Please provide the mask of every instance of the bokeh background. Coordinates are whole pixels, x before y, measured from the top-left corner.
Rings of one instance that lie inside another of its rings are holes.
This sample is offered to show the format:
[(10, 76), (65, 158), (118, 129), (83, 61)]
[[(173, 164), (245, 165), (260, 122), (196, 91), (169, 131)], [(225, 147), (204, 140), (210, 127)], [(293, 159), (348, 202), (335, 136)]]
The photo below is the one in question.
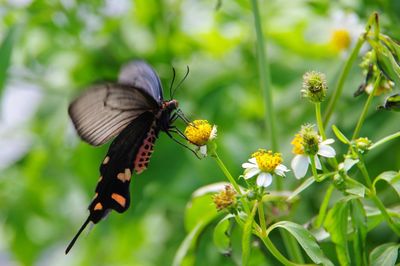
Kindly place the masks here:
[[(87, 207), (93, 195), (98, 176), (98, 167), (108, 147), (92, 147), (77, 138), (67, 113), (68, 102), (93, 82), (116, 80), (120, 66), (132, 59), (145, 59), (159, 72), (167, 97), (172, 75), (172, 66), (176, 68), (178, 81), (189, 66), (190, 74), (176, 94), (182, 109), (190, 119), (204, 118), (218, 125), (219, 154), (236, 177), (242, 173), (241, 165), (256, 148), (268, 148), (268, 133), (265, 127), (264, 104), (258, 78), (255, 31), (250, 1), (240, 0), (104, 0), (87, 1), (67, 0), (0, 0), (0, 111), (0, 265), (170, 265), (179, 246), (185, 237), (184, 216), (186, 206), (195, 190), (205, 185), (225, 180), (212, 158), (199, 160), (189, 151), (179, 146), (162, 133), (159, 139), (148, 170), (133, 179), (131, 185), (132, 204), (129, 210), (122, 215), (114, 213), (91, 230), (89, 234), (83, 233), (68, 257), (64, 255), (64, 249), (87, 216)], [(382, 32), (400, 40), (400, 2), (396, 0), (289, 1), (259, 0), (260, 9), (271, 72), (280, 149), (288, 166), (292, 157), (290, 141), (303, 123), (314, 123), (313, 106), (300, 98), (302, 76), (305, 71), (316, 70), (326, 73), (330, 89), (334, 86), (344, 61), (368, 17), (374, 10), (380, 13)], [(344, 133), (351, 134), (366, 97), (353, 98), (352, 94), (363, 80), (360, 67), (354, 66), (332, 120)], [(399, 114), (371, 109), (361, 134), (375, 140), (399, 130)], [(369, 153), (367, 164), (373, 176), (385, 170), (398, 170), (400, 166), (400, 143), (398, 139)], [(201, 237), (194, 265), (236, 265), (235, 260), (218, 253), (211, 240), (212, 233), (206, 231)], [(317, 212), (324, 188), (323, 183), (305, 192), (292, 218), (294, 222), (305, 223)], [(368, 235), (370, 246), (396, 239), (385, 226), (379, 226)], [(264, 250), (254, 265), (277, 265)], [(285, 189), (292, 190), (300, 183), (289, 173), (284, 182)], [(383, 200), (390, 205), (397, 202), (392, 190), (383, 193)], [(384, 95), (373, 100), (373, 108), (382, 103)], [(328, 243), (324, 248), (328, 255), (335, 251)], [(338, 141), (334, 147), (340, 151), (343, 147)], [(184, 130), (184, 124), (179, 120), (177, 126)]]

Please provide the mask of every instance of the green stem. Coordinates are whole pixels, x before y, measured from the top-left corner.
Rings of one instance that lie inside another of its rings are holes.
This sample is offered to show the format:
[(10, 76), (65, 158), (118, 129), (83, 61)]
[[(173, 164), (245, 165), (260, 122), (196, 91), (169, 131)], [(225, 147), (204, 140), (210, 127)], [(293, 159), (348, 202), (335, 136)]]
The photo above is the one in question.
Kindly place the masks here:
[(276, 129), (276, 124), (274, 114), (274, 110), (272, 90), (271, 82), (269, 65), (267, 61), (264, 38), (263, 33), (257, 0), (251, 0), (253, 14), (257, 40), (257, 49), (258, 69), (260, 78), (260, 82), (261, 88), (263, 92), (265, 101), (265, 119), (266, 125), (269, 130), (269, 134), (270, 142), (272, 149), (276, 151), (278, 150), (278, 145)]
[(381, 74), (379, 74), (374, 84), (373, 90), (369, 95), (367, 101), (364, 106), (363, 110), (360, 116), (357, 124), (353, 134), (352, 140), (355, 140), (358, 136), (359, 134), (364, 121), (367, 114), (367, 112), (374, 96), (375, 92), (379, 85), (381, 80)]
[(326, 127), (328, 124), (332, 114), (336, 106), (338, 100), (342, 93), (344, 85), (344, 83), (347, 77), (350, 72), (352, 66), (355, 61), (360, 50), (365, 40), (365, 39), (364, 35), (363, 35), (359, 37), (359, 38), (348, 59), (346, 62), (344, 67), (341, 73), (335, 88), (332, 96), (330, 99), (324, 118), (324, 126)]
[(382, 139), (373, 144), (369, 149), (370, 150), (371, 150), (381, 145), (398, 137), (400, 137), (400, 131), (398, 132), (397, 132)]
[(315, 162), (315, 156), (317, 155), (310, 155), (311, 167), (312, 173), (314, 177), (315, 181), (319, 182), (320, 181), (318, 175)]
[[(221, 169), (224, 174), (232, 185), (239, 195), (243, 196), (243, 194), (239, 186), (233, 177), (228, 170), (223, 162), (218, 155), (216, 151), (212, 154), (212, 157), (216, 160), (218, 165)], [(250, 213), (250, 209), (246, 200), (245, 197), (242, 197), (243, 201), (243, 205), (246, 213), (248, 214)]]
[(372, 182), (367, 169), (366, 168), (363, 158), (360, 154), (359, 156), (359, 163), (358, 161), (357, 165), (361, 172), (364, 178), (366, 183), (369, 188), (372, 188)]
[(276, 259), (284, 265), (289, 266), (300, 266), (311, 265), (309, 264), (298, 264), (288, 260), (275, 246), (269, 238), (268, 236), (262, 236), (262, 234), (260, 232), (256, 231), (253, 233), (258, 236), (262, 241), (266, 247)]
[(386, 221), (391, 229), (399, 236), (400, 236), (400, 229), (392, 219), (388, 212), (387, 212), (386, 208), (379, 198), (377, 196), (375, 193), (371, 193), (371, 198), (373, 202), (374, 202), (376, 206), (381, 212)]
[(322, 203), (319, 212), (318, 217), (315, 224), (316, 227), (319, 228), (321, 227), (324, 221), (328, 207), (330, 199), (335, 187), (333, 184), (330, 184), (326, 192)]
[(262, 236), (266, 236), (266, 226), (264, 210), (264, 206), (262, 200), (261, 200), (258, 205), (258, 214), (261, 228), (261, 232)]
[(321, 103), (315, 103), (315, 110), (317, 123), (319, 132), (323, 140), (326, 140), (326, 136), (325, 131), (323, 124), (321, 113)]

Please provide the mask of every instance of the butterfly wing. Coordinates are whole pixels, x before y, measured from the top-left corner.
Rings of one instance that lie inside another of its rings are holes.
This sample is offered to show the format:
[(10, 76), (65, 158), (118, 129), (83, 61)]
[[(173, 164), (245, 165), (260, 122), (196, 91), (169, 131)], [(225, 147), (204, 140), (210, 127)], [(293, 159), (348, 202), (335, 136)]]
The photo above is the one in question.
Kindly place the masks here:
[(70, 104), (68, 111), (79, 136), (85, 141), (95, 146), (103, 144), (122, 131), (127, 125), (141, 114), (147, 111), (154, 112), (159, 109), (159, 106), (152, 96), (141, 89), (127, 85), (119, 84), (103, 84), (94, 86), (85, 92)]
[(160, 104), (162, 103), (163, 99), (162, 85), (158, 76), (151, 66), (146, 63), (142, 61), (132, 61), (132, 62), (125, 64), (121, 69), (119, 76), (118, 83), (124, 84), (139, 88), (145, 91), (150, 95)]
[[(95, 196), (88, 208), (90, 213), (89, 216), (67, 248), (65, 253), (68, 253), (83, 230), (89, 222), (97, 223), (108, 214), (109, 211), (114, 210), (121, 213), (127, 210), (130, 204), (130, 199), (129, 186), (133, 170), (137, 167), (136, 162), (138, 158), (144, 158), (142, 154), (144, 146), (152, 146), (159, 131), (155, 126), (155, 115), (151, 112), (144, 112), (128, 125), (114, 140), (110, 146), (107, 154), (100, 167), (100, 178), (97, 185)], [(149, 157), (152, 151), (146, 155)], [(148, 139), (152, 144), (149, 145)], [(149, 147), (145, 148), (149, 151)]]

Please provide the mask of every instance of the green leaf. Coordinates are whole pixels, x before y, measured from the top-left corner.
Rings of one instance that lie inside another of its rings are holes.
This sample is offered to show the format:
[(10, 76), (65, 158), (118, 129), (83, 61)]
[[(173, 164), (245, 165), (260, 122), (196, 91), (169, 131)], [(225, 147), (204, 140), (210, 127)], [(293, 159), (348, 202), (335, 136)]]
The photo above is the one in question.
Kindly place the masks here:
[(354, 254), (356, 265), (367, 265), (366, 245), (367, 227), (367, 222), (366, 213), (364, 209), (363, 205), (360, 199), (355, 199), (351, 201), (351, 214), (353, 231), (354, 237), (353, 242)]
[(245, 223), (243, 228), (242, 243), (242, 265), (244, 266), (248, 265), (249, 260), (251, 251), (250, 245), (252, 232), (252, 227), (254, 219), (255, 214), (257, 209), (257, 203), (253, 208)]
[(288, 221), (282, 221), (271, 225), (268, 229), (268, 233), (272, 231), (273, 229), (278, 228), (282, 228), (286, 230), (294, 237), (304, 250), (313, 262), (317, 264), (330, 265), (334, 265), (323, 253), (316, 240), (312, 234), (302, 226), (298, 224)]
[(348, 217), (349, 211), (348, 202), (349, 198), (346, 198), (336, 203), (328, 213), (324, 223), (324, 226), (331, 236), (332, 242), (335, 243), (336, 250), (340, 264), (343, 265), (350, 265), (350, 258), (348, 248), (347, 237)]
[(198, 238), (207, 225), (211, 223), (219, 214), (213, 204), (212, 195), (207, 192), (215, 191), (215, 188), (212, 190), (207, 189), (211, 186), (207, 186), (196, 190), (193, 194), (194, 196), (191, 200), (187, 205), (185, 216), (185, 228), (189, 233), (181, 244), (174, 258), (173, 265), (194, 265), (194, 257), (193, 252)]
[[(185, 216), (185, 229), (189, 232), (201, 221), (209, 222), (215, 218), (218, 214), (218, 213), (212, 200), (212, 194), (207, 192), (208, 190), (203, 189), (211, 186), (206, 186), (201, 188), (200, 188), (193, 193), (194, 196), (188, 204), (186, 209)], [(204, 191), (204, 193), (198, 193), (198, 191)]]
[(365, 195), (366, 187), (362, 184), (353, 179), (351, 181), (348, 179), (345, 180), (346, 185), (346, 189), (345, 191), (350, 194), (363, 198)]
[(335, 126), (337, 125), (332, 125), (332, 129), (334, 133), (339, 140), (345, 144), (346, 144), (350, 145), (351, 144), (350, 140), (348, 140), (346, 136)]
[(307, 178), (299, 187), (294, 190), (292, 194), (288, 197), (287, 201), (291, 201), (299, 194), (306, 189), (315, 182), (315, 178), (312, 176), (308, 178)]
[(396, 86), (399, 86), (400, 82), (400, 67), (397, 63), (389, 49), (384, 45), (383, 44), (372, 41), (370, 43), (376, 53), (377, 63), (379, 68), (386, 77), (395, 82)]
[(373, 186), (375, 190), (376, 188), (376, 183), (381, 180), (383, 180), (385, 181), (394, 188), (398, 195), (400, 196), (400, 172), (392, 171), (387, 171), (380, 174), (380, 175), (376, 177), (373, 183)]
[(16, 27), (14, 26), (9, 29), (2, 42), (0, 48), (0, 95), (1, 97), (7, 77), (7, 72), (10, 65), (10, 64), (12, 52), (13, 45), (14, 47)]
[(175, 266), (190, 265), (194, 265), (195, 258), (194, 257), (191, 253), (200, 234), (203, 230), (207, 224), (204, 222), (199, 222), (185, 238), (184, 240), (179, 247), (175, 255), (172, 265)]
[(370, 254), (370, 265), (373, 266), (391, 266), (395, 265), (398, 255), (398, 250), (400, 246), (399, 244), (395, 243), (386, 243), (375, 248)]
[(230, 231), (232, 223), (232, 218), (234, 218), (233, 214), (229, 214), (219, 221), (215, 228), (214, 227), (213, 237), (213, 241), (219, 252), (225, 255), (229, 255), (231, 252), (231, 244)]

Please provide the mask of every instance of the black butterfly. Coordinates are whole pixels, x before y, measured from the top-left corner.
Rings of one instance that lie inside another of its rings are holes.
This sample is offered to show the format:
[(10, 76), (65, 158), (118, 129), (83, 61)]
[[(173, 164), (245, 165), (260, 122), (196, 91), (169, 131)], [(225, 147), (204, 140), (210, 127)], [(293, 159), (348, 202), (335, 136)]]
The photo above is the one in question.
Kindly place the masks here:
[(89, 207), (90, 214), (76, 235), (68, 246), (65, 252), (67, 254), (81, 233), (89, 222), (97, 223), (112, 210), (122, 213), (128, 209), (130, 204), (129, 184), (133, 170), (138, 174), (147, 168), (153, 150), (153, 146), (160, 130), (165, 132), (171, 137), (170, 131), (180, 133), (172, 124), (178, 117), (182, 117), (176, 100), (164, 101), (162, 87), (159, 77), (149, 65), (142, 61), (134, 61), (122, 68), (118, 83), (95, 85), (81, 95), (70, 104), (68, 111), (78, 134), (85, 141), (94, 146), (102, 145), (112, 138), (115, 137), (109, 148), (108, 152), (100, 167), (100, 177), (95, 191), (95, 195)]

